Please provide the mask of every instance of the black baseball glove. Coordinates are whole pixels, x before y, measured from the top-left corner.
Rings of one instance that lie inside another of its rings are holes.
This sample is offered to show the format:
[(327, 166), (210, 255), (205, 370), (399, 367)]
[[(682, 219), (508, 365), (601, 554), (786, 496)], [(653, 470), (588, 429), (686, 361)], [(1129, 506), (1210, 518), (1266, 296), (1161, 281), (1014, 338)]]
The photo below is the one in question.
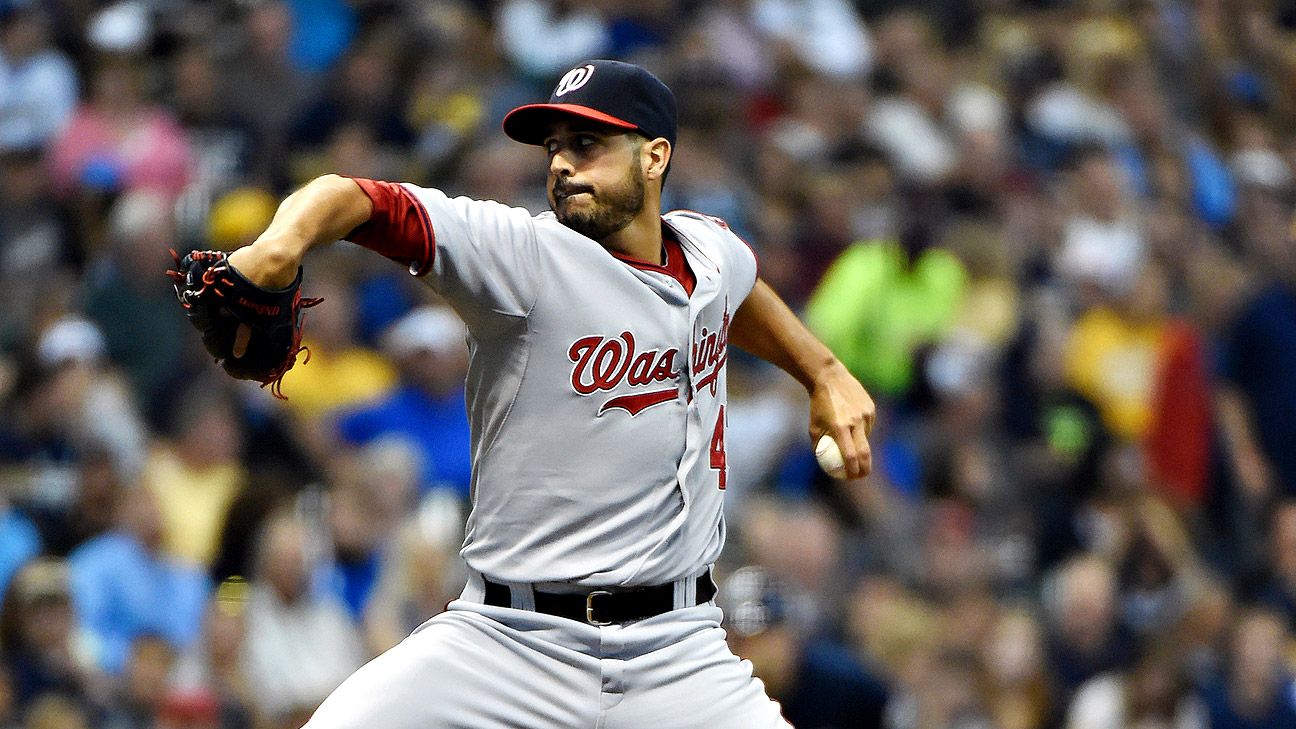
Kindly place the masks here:
[(227, 263), (227, 253), (215, 251), (192, 251), (182, 258), (171, 250), (176, 266), (166, 272), (171, 277), (177, 297), (192, 325), (201, 333), (204, 346), (226, 372), (234, 378), (258, 381), (278, 398), (286, 399), (281, 390), (282, 377), (296, 362), (299, 352), (307, 351), (303, 363), (309, 360), (309, 351), (300, 344), (305, 309), (320, 303), (321, 299), (301, 297), (302, 272), (300, 268), (292, 284), (280, 290), (266, 290), (249, 281)]

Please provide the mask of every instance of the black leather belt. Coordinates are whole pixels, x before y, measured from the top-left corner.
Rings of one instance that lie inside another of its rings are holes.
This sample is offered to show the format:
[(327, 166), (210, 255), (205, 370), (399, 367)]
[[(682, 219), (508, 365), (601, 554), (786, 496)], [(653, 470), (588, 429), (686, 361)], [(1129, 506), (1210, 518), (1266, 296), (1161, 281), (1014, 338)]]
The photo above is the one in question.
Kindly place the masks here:
[[(675, 588), (673, 583), (648, 587), (619, 589), (615, 591), (596, 590), (586, 593), (558, 593), (534, 591), (535, 611), (595, 625), (607, 625), (641, 619), (661, 614), (675, 609)], [(512, 607), (510, 587), (485, 579), (485, 604), (500, 607)], [(696, 579), (696, 604), (700, 605), (710, 601), (716, 595), (716, 587), (708, 571)]]

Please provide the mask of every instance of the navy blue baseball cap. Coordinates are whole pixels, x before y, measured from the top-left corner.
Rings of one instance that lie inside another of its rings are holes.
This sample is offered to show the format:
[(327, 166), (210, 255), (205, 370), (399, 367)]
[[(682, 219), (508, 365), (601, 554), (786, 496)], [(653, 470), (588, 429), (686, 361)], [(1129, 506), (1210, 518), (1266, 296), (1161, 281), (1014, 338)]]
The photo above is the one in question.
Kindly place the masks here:
[(674, 146), (676, 141), (677, 107), (674, 95), (664, 83), (648, 71), (636, 65), (612, 60), (590, 60), (577, 65), (561, 77), (547, 103), (523, 105), (510, 111), (503, 120), (504, 132), (513, 139), (526, 144), (541, 145), (555, 120), (564, 117), (577, 117), (640, 133), (650, 139), (665, 138)]

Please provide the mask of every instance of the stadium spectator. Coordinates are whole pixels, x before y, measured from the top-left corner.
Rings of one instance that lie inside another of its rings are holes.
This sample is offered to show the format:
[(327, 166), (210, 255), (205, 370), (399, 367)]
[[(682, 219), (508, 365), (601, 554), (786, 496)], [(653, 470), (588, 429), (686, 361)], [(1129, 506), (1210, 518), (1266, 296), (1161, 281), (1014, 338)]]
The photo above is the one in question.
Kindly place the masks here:
[(1087, 304), (1102, 296), (1122, 297), (1129, 294), (1137, 282), (1146, 254), (1146, 247), (1135, 202), (1125, 171), (1120, 168), (1112, 152), (1106, 146), (1082, 146), (1074, 152), (1069, 162), (1069, 193), (1061, 198), (1072, 209), (1064, 225), (1062, 242), (1053, 264), (1058, 275), (1073, 288), (1081, 301)]
[(44, 148), (71, 118), (78, 97), (78, 76), (71, 59), (51, 42), (49, 10), (38, 3), (10, 2), (0, 12), (0, 149), (7, 151), (36, 150)]
[(373, 596), (366, 609), (363, 625), (369, 649), (376, 654), (389, 649), (458, 595), (464, 575), (464, 567), (457, 557), (464, 520), (462, 503), (446, 491), (435, 491), (428, 494), (413, 513), (406, 517), (396, 531), (394, 542), (386, 553)]
[(298, 67), (309, 73), (327, 71), (349, 47), (356, 31), (357, 20), (355, 8), (342, 0), (286, 0), (293, 22), (291, 56)]
[(252, 711), (252, 690), (243, 669), (243, 662), (247, 584), (243, 579), (227, 580), (217, 587), (207, 609), (204, 624), (203, 638), (180, 655), (168, 682), (167, 713), (178, 715), (180, 727), (200, 722), (198, 717), (205, 717), (221, 729), (252, 729), (254, 718)]
[(140, 397), (151, 403), (168, 392), (183, 375), (184, 347), (196, 345), (185, 338), (184, 321), (166, 315), (166, 307), (171, 305), (175, 294), (166, 287), (158, 287), (151, 272), (159, 265), (166, 265), (167, 249), (177, 245), (173, 208), (169, 199), (154, 192), (134, 191), (121, 196), (111, 207), (108, 222), (110, 244), (107, 250), (93, 251), (94, 263), (84, 282), (84, 304), (86, 313), (100, 328), (104, 335), (111, 360), (122, 368)]
[(147, 190), (173, 198), (181, 193), (190, 178), (191, 152), (181, 130), (172, 113), (148, 100), (144, 88), (145, 67), (130, 57), (119, 57), (101, 62), (90, 80), (88, 100), (80, 106), (54, 142), (50, 152), (55, 186), (65, 196), (81, 190), (105, 192)]
[(856, 80), (865, 78), (872, 64), (872, 43), (867, 29), (852, 4), (843, 0), (757, 0), (750, 3), (751, 23), (769, 38), (778, 49), (793, 52), (799, 61), (818, 73), (829, 77)]
[(1057, 700), (1045, 663), (1043, 630), (1035, 617), (1024, 609), (1010, 608), (997, 614), (980, 647), (980, 657), (987, 680), (987, 711), (999, 729), (1040, 729), (1056, 724)]
[(14, 575), (30, 560), (41, 553), (42, 547), (40, 535), (29, 519), (19, 511), (6, 499), (0, 498), (0, 597), (5, 594)]
[(1181, 659), (1168, 642), (1151, 650), (1139, 659), (1129, 671), (1099, 675), (1081, 686), (1071, 706), (1066, 729), (1114, 729), (1137, 726), (1162, 726), (1174, 729), (1206, 729), (1209, 725), (1204, 705), (1194, 693)]
[(418, 474), (417, 454), (412, 446), (399, 438), (383, 438), (371, 442), (360, 449), (332, 489), (328, 507), (328, 524), (332, 553), (327, 566), (329, 582), (336, 595), (347, 607), (353, 619), (361, 621), (379, 577), (381, 566), (392, 545), (397, 526), (414, 501)]
[(93, 677), (83, 655), (78, 652), (79, 626), (72, 609), (67, 564), (61, 560), (42, 558), (30, 563), (20, 570), (5, 597), (0, 626), (0, 643), (3, 647), (5, 671), (13, 692), (13, 702), (20, 713), (44, 695), (54, 693), (66, 695), (80, 701), (89, 700)]
[(209, 590), (207, 579), (198, 567), (177, 561), (162, 553), (162, 519), (152, 492), (141, 487), (127, 490), (117, 508), (117, 528), (83, 543), (69, 557), (72, 600), (79, 621), (90, 639), (89, 649), (96, 666), (109, 675), (119, 675), (126, 666), (135, 640), (142, 635), (161, 635), (176, 651), (187, 647), (199, 637), (202, 614)]
[(469, 448), (469, 427), (464, 406), (464, 378), (467, 372), (467, 352), (464, 325), (449, 309), (425, 307), (414, 310), (391, 326), (383, 335), (380, 345), (382, 352), (395, 364), (400, 376), (400, 386), (380, 402), (344, 415), (338, 420), (341, 437), (350, 444), (363, 445), (381, 438), (401, 437), (416, 447), (420, 468), (419, 488), (422, 493), (434, 488), (449, 489), (466, 501), (469, 495), (471, 463)]
[(1081, 556), (1063, 563), (1051, 577), (1047, 607), (1049, 611), (1049, 658), (1050, 670), (1066, 699), (1086, 681), (1103, 672), (1128, 666), (1133, 643), (1121, 630), (1118, 612), (1117, 576), (1111, 566), (1101, 559), (1093, 556)]
[(223, 103), (221, 88), (223, 69), (213, 48), (205, 44), (196, 44), (185, 48), (175, 56), (172, 69), (173, 84), (172, 101), (178, 121), (185, 133), (193, 157), (193, 180), (191, 190), (201, 196), (197, 202), (203, 207), (218, 195), (234, 187), (251, 183), (268, 183), (270, 176), (269, 162), (273, 157), (264, 153), (261, 136), (252, 121), (243, 116), (238, 110)]
[(231, 504), (245, 486), (246, 474), (240, 462), (244, 436), (238, 415), (226, 399), (200, 386), (189, 389), (176, 409), (174, 438), (159, 442), (150, 454), (140, 479), (140, 486), (151, 491), (161, 515), (164, 551), (175, 559), (205, 568), (211, 564), (218, 547), (218, 540)]
[(752, 662), (754, 672), (761, 677), (768, 694), (782, 705), (784, 716), (795, 726), (881, 728), (887, 699), (887, 688), (841, 645), (821, 637), (807, 634), (788, 622), (786, 596), (776, 580), (760, 567), (745, 566), (726, 578), (721, 593), (729, 627), (728, 640), (735, 655)]
[(920, 348), (939, 338), (949, 330), (964, 294), (967, 275), (961, 263), (946, 250), (902, 240), (874, 240), (855, 243), (841, 255), (828, 270), (807, 307), (807, 322), (863, 383), (884, 395), (902, 396), (912, 384), (914, 360)]
[(1281, 502), (1274, 507), (1269, 521), (1267, 558), (1260, 584), (1255, 590), (1257, 598), (1270, 609), (1286, 618), (1289, 631), (1296, 631), (1296, 500), (1288, 499)]
[(974, 656), (947, 649), (933, 649), (929, 646), (916, 652), (909, 660), (907, 671), (913, 675), (912, 690), (898, 697), (888, 708), (886, 725), (898, 729), (919, 729), (923, 727), (990, 729), (991, 719), (975, 685), (976, 669)]
[(575, 2), (555, 2), (551, 0), (507, 0), (498, 10), (498, 42), (513, 64), (527, 77), (539, 81), (560, 72), (581, 59), (602, 57), (612, 41), (607, 19), (595, 3)]
[(59, 396), (56, 406), (60, 412), (62, 436), (81, 453), (104, 453), (122, 478), (131, 479), (139, 474), (147, 447), (147, 430), (126, 379), (112, 367), (107, 357), (105, 336), (93, 323), (77, 315), (66, 315), (53, 322), (41, 332), (36, 347), (38, 365), (49, 372)]
[(366, 657), (359, 634), (343, 604), (328, 593), (319, 593), (311, 584), (312, 574), (319, 561), (319, 546), (301, 518), (288, 514), (276, 514), (265, 524), (256, 552), (256, 567), (246, 608), (244, 643), (244, 668), (257, 712), (277, 725), (308, 716), (337, 684), (362, 664)]
[(1296, 700), (1294, 696), (1292, 673), (1282, 652), (1290, 638), (1282, 621), (1277, 615), (1263, 611), (1248, 611), (1242, 615), (1235, 626), (1228, 648), (1228, 663), (1226, 673), (1205, 690), (1203, 697), (1208, 709), (1211, 729), (1276, 729), (1293, 725), (1296, 720)]
[(241, 19), (240, 32), (234, 34), (239, 47), (227, 50), (221, 60), (226, 61), (220, 91), (221, 106), (250, 121), (262, 142), (271, 174), (278, 178), (284, 174), (285, 156), (277, 151), (283, 144), (291, 124), (298, 119), (301, 109), (313, 100), (314, 82), (292, 62), (290, 55), (294, 26), (288, 3), (279, 0), (251, 5)]
[(164, 637), (147, 633), (136, 637), (132, 643), (124, 671), (112, 701), (113, 708), (103, 720), (103, 726), (110, 729), (150, 729), (156, 726), (161, 716), (168, 685), (168, 677), (175, 660), (175, 649)]
[(0, 336), (11, 338), (24, 334), (32, 323), (47, 313), (42, 310), (48, 307), (49, 282), (46, 277), (53, 275), (71, 276), (69, 270), (83, 263), (84, 253), (61, 207), (50, 202), (50, 176), (39, 149), (0, 151), (0, 234), (7, 243), (0, 251), (0, 282), (7, 292), (6, 305), (0, 315)]
[(1239, 314), (1232, 327), (1225, 345), (1225, 376), (1237, 389), (1253, 422), (1255, 443), (1272, 469), (1275, 489), (1281, 494), (1296, 495), (1296, 450), (1287, 446), (1296, 440), (1296, 381), (1288, 376), (1296, 365), (1296, 252), (1292, 252), (1287, 230), (1276, 227), (1279, 221), (1273, 219), (1278, 213), (1271, 204), (1258, 204), (1257, 217), (1268, 219), (1269, 225), (1254, 224), (1250, 245), (1269, 273), (1268, 280)]
[[(289, 397), (287, 405), (301, 421), (315, 425), (332, 425), (323, 418), (379, 401), (391, 391), (397, 383), (396, 372), (386, 357), (356, 341), (354, 297), (345, 280), (322, 277), (314, 279), (312, 293), (339, 305), (328, 307), (317, 307), (308, 314), (312, 325), (302, 341), (310, 352), (310, 367), (293, 367), (283, 379), (283, 390)], [(328, 440), (332, 440), (332, 433), (328, 433)]]

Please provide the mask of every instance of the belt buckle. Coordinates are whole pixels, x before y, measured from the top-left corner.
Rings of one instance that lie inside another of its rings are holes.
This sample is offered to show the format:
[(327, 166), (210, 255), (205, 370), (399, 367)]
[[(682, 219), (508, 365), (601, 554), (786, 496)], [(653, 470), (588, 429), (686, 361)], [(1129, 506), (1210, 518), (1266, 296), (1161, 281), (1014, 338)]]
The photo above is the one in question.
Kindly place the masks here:
[(590, 625), (599, 626), (604, 626), (611, 625), (614, 621), (599, 621), (594, 619), (594, 598), (599, 595), (609, 596), (613, 593), (605, 590), (595, 590), (588, 593), (586, 597), (586, 620)]

